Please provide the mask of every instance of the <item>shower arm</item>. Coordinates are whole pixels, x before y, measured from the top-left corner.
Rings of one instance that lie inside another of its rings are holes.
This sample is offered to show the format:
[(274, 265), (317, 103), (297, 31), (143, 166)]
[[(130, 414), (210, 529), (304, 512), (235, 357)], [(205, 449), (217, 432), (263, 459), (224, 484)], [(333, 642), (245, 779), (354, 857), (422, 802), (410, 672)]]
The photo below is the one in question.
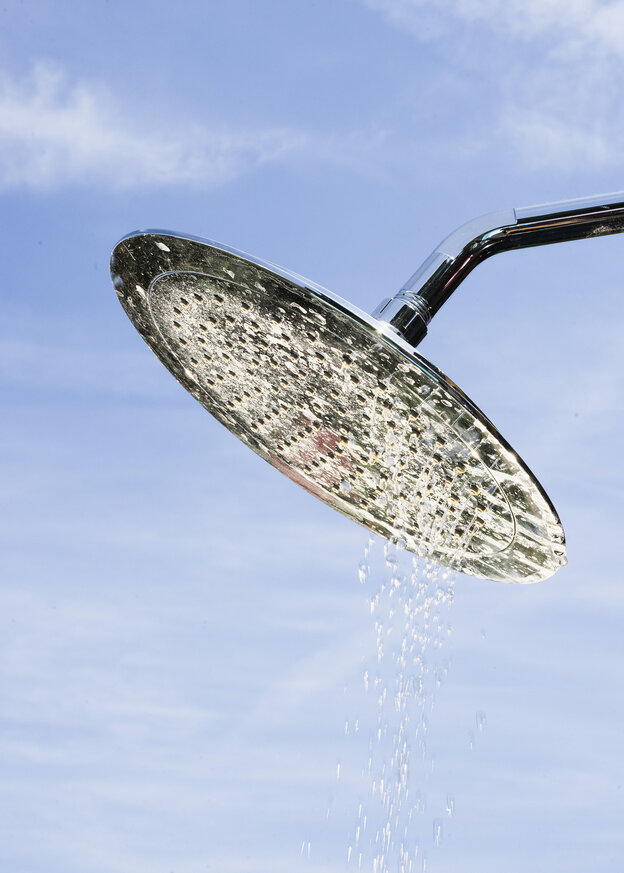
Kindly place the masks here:
[(374, 317), (384, 322), (415, 347), (426, 335), (429, 322), (469, 273), (485, 259), (500, 252), (624, 232), (624, 191), (611, 194), (489, 213), (469, 221), (450, 234), (425, 261), (396, 295), (382, 301), (373, 313)]

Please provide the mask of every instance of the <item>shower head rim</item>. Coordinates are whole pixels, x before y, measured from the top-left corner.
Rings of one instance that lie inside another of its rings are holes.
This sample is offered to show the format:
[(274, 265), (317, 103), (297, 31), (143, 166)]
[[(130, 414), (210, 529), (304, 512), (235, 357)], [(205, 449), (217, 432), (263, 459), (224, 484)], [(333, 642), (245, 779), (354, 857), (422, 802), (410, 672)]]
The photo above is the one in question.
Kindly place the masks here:
[[(229, 246), (189, 234), (157, 229), (146, 229), (126, 234), (115, 246), (111, 260), (111, 271), (118, 294), (124, 303), (124, 295), (135, 279), (142, 284), (143, 299), (146, 303), (146, 313), (151, 317), (148, 303), (150, 291), (155, 282), (168, 273), (197, 273), (186, 263), (169, 263), (168, 269), (150, 269), (148, 276), (137, 274), (124, 282), (118, 275), (116, 260), (121, 250), (134, 240), (148, 237), (162, 249), (165, 259), (170, 251), (166, 244), (167, 240), (199, 247), (202, 251), (209, 248), (218, 256), (227, 255), (240, 260), (260, 270), (266, 271), (321, 299), (324, 305), (328, 305), (357, 323), (369, 332), (374, 332), (389, 347), (402, 358), (415, 365), (439, 385), (457, 403), (471, 414), (487, 431), (490, 438), (512, 456), (515, 462), (527, 476), (547, 508), (552, 522), (561, 528), (559, 517), (546, 491), (522, 459), (478, 406), (451, 380), (433, 364), (422, 356), (390, 327), (324, 287), (293, 272)], [(134, 304), (124, 305), (128, 315), (153, 350), (157, 351), (135, 319)], [(187, 390), (200, 399), (187, 381), (177, 373), (156, 353)], [(227, 416), (217, 416), (218, 420), (228, 428)], [(262, 453), (257, 452), (280, 470), (281, 468)], [(564, 546), (565, 540), (562, 529), (560, 544)], [(486, 466), (491, 476), (497, 481), (491, 469)]]

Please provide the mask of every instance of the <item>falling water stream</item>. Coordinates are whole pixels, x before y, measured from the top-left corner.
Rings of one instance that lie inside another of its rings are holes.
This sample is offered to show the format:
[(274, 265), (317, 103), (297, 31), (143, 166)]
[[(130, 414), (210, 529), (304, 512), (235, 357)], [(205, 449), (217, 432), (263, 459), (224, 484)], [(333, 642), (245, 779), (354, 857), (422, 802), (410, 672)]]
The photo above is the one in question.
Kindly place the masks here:
[(428, 745), (429, 718), (449, 666), (444, 644), (451, 632), (449, 617), (453, 596), (453, 572), (424, 557), (411, 557), (389, 543), (382, 545), (371, 538), (359, 569), (360, 581), (366, 586), (375, 642), (373, 661), (365, 665), (362, 681), (374, 708), (374, 724), (369, 724), (370, 736), (367, 760), (364, 765), (366, 794), (358, 805), (355, 825), (347, 846), (347, 860), (350, 868), (378, 873), (424, 873), (427, 869), (427, 855), (442, 841), (446, 819), (454, 813), (454, 799), (450, 791), (438, 810), (427, 795), (435, 764)]
[[(376, 711), (376, 722), (371, 731), (366, 769), (370, 791), (358, 806), (356, 825), (347, 850), (348, 861), (358, 869), (380, 873), (419, 873), (427, 869), (427, 854), (430, 847), (439, 845), (443, 834), (443, 818), (453, 814), (454, 800), (449, 792), (444, 809), (434, 809), (428, 804), (427, 789), (435, 763), (429, 751), (427, 740), (429, 721), (438, 690), (449, 670), (443, 646), (452, 629), (448, 622), (453, 596), (453, 573), (424, 558), (414, 558), (411, 564), (388, 542), (383, 548), (385, 565), (380, 584), (368, 595), (375, 637), (375, 662), (365, 668), (363, 678), (365, 689), (373, 699)], [(360, 580), (368, 584), (371, 552), (369, 543), (365, 560), (360, 567)]]

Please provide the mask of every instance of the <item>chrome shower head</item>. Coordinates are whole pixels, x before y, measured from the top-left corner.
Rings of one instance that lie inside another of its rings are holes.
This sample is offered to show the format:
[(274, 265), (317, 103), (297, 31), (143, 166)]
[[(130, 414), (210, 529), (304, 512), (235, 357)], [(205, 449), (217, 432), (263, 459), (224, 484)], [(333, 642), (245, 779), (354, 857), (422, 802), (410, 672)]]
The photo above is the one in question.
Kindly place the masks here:
[[(494, 426), (455, 384), (413, 349), (431, 317), (467, 272), (466, 259), (476, 262), (496, 250), (518, 247), (518, 237), (512, 235), (520, 213), (512, 212), (514, 222), (496, 223), (493, 231), (467, 234), (464, 228), (449, 238), (456, 245), (440, 247), (396, 298), (384, 302), (377, 311), (384, 320), (369, 316), (322, 288), (295, 275), (225, 247), (194, 238), (158, 231), (130, 234), (113, 251), (111, 271), (116, 291), (131, 321), (154, 352), (179, 381), (214, 416), (264, 459), (322, 501), (370, 530), (464, 573), (507, 582), (534, 582), (548, 577), (565, 563), (565, 539), (558, 516), (540, 484)], [(528, 245), (557, 241), (543, 238), (543, 234)], [(501, 245), (501, 236), (515, 244)]]

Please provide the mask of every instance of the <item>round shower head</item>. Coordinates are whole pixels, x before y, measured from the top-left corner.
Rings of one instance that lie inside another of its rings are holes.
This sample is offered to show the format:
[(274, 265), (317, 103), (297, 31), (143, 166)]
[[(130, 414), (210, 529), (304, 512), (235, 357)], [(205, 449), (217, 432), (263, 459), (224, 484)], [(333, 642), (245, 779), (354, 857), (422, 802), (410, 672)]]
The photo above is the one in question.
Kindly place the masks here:
[(384, 324), (307, 280), (217, 244), (157, 231), (132, 234), (116, 245), (111, 262), (112, 279), (125, 311), (145, 341), (184, 387), (215, 417), (265, 460), (325, 503), (374, 532), (402, 544), (405, 548), (468, 574), (508, 582), (532, 582), (548, 577), (565, 562), (564, 534), (556, 512), (537, 480), (492, 424), (458, 387)]

